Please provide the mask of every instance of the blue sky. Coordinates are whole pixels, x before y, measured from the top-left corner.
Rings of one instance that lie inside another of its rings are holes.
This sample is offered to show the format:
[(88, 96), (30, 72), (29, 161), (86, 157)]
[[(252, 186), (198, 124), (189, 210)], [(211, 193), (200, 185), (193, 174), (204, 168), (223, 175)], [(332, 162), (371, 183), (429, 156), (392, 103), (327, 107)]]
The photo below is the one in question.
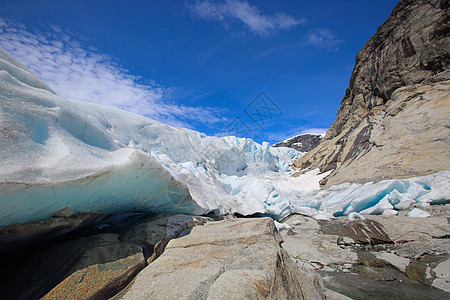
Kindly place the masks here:
[(390, 14), (397, 1), (389, 0), (369, 1), (363, 0), (333, 1), (236, 1), (140, 1), (92, 0), (88, 1), (12, 0), (0, 0), (0, 47), (39, 75), (60, 95), (84, 101), (117, 107), (153, 118), (172, 125), (186, 127), (213, 135), (235, 134), (273, 143), (293, 135), (306, 132), (324, 132), (334, 120), (342, 98), (348, 85), (356, 54)]

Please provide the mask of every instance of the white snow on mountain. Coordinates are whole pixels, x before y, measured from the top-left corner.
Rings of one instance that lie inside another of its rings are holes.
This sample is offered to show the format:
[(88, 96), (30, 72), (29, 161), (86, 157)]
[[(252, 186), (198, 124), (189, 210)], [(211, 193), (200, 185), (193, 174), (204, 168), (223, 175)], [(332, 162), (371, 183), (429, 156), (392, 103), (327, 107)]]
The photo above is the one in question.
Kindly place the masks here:
[(325, 133), (318, 134), (316, 133), (311, 133), (305, 132), (307, 133), (304, 133), (290, 137), (286, 139), (281, 142), (278, 143), (286, 143), (290, 142), (290, 141), (295, 139), (299, 137), (298, 136), (304, 135), (308, 135), (319, 136), (323, 138), (325, 135)]
[(75, 211), (102, 211), (106, 213), (131, 210), (147, 210), (193, 214), (201, 214), (206, 212), (251, 214), (258, 213), (268, 214), (280, 219), (292, 213), (302, 213), (318, 218), (328, 218), (353, 212), (376, 214), (407, 208), (414, 204), (427, 205), (433, 202), (444, 202), (449, 198), (450, 172), (443, 172), (419, 178), (386, 181), (366, 185), (346, 184), (320, 191), (319, 181), (327, 175), (314, 170), (294, 178), (289, 163), (304, 154), (289, 148), (271, 148), (268, 143), (258, 144), (250, 139), (231, 137), (212, 137), (188, 129), (172, 127), (150, 119), (117, 109), (63, 98), (53, 93), (44, 82), (0, 50), (0, 226), (48, 218), (68, 205)]

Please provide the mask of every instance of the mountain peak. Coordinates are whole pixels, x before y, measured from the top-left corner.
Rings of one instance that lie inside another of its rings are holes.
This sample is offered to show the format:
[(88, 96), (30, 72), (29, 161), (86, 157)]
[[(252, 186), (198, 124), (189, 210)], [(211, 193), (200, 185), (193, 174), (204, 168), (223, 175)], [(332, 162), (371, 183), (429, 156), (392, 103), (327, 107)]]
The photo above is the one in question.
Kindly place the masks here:
[(304, 133), (306, 134), (302, 134), (291, 137), (281, 142), (274, 144), (273, 147), (289, 147), (301, 152), (306, 152), (310, 151), (319, 145), (322, 140), (324, 135), (322, 134), (308, 133)]

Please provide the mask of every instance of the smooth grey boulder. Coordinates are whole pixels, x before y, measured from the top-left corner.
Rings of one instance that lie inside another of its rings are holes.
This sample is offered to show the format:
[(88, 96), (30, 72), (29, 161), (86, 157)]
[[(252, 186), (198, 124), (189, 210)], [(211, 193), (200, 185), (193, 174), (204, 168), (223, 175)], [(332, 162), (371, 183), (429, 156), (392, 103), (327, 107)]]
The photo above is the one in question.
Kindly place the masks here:
[(135, 280), (115, 299), (325, 299), (324, 290), (319, 284), (300, 271), (280, 246), (280, 240), (272, 219), (268, 218), (256, 219), (234, 219), (208, 223), (203, 226), (194, 227), (188, 235), (169, 241), (165, 251), (160, 257), (138, 274)]

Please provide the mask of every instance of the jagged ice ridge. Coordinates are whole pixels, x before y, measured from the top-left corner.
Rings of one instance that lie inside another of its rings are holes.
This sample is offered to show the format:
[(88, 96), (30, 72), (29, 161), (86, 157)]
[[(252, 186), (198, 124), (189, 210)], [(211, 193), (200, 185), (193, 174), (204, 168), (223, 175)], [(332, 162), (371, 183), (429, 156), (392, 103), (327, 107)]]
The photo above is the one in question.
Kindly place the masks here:
[(423, 205), (446, 202), (449, 197), (450, 172), (443, 172), (419, 178), (386, 181), (367, 185), (345, 184), (320, 191), (319, 181), (327, 175), (314, 170), (295, 178), (291, 176), (290, 162), (304, 154), (293, 149), (270, 147), (268, 143), (259, 144), (250, 139), (231, 137), (212, 137), (192, 130), (172, 127), (147, 118), (120, 110), (63, 98), (57, 95), (40, 79), (4, 52), (0, 51), (0, 188), (0, 226), (48, 218), (65, 207), (71, 207), (76, 211), (101, 211), (107, 213), (131, 210), (147, 210), (193, 214), (200, 214), (209, 212), (250, 214), (263, 213), (280, 219), (292, 213), (303, 213), (320, 219), (355, 212), (372, 214), (394, 213), (394, 209), (403, 209), (417, 203)]

